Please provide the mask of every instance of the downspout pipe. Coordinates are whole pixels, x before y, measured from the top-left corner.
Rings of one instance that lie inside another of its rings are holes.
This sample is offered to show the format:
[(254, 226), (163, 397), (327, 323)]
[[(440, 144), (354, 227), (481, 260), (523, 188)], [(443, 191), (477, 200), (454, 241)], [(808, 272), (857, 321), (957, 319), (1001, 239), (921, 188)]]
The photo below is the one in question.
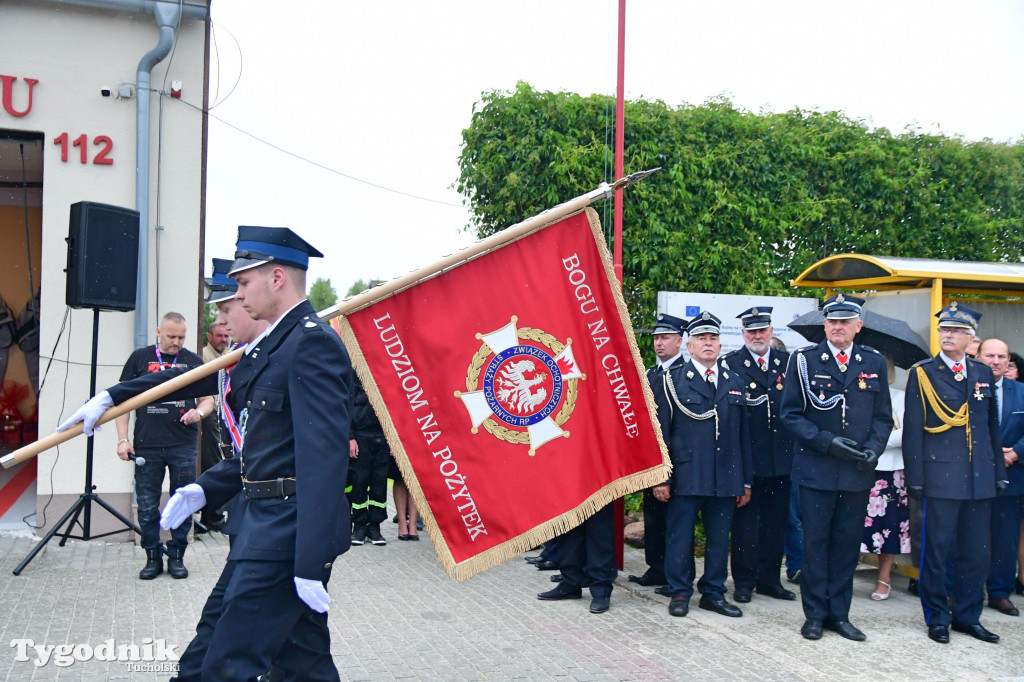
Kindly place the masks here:
[(137, 71), (136, 84), (137, 120), (136, 151), (137, 164), (136, 171), (136, 208), (140, 215), (138, 263), (134, 337), (136, 349), (149, 344), (151, 330), (148, 317), (149, 267), (149, 233), (150, 157), (151, 80), (152, 69), (170, 53), (174, 43), (174, 31), (180, 18), (178, 2), (156, 2), (153, 8), (154, 17), (159, 27), (159, 38), (156, 46), (140, 60)]

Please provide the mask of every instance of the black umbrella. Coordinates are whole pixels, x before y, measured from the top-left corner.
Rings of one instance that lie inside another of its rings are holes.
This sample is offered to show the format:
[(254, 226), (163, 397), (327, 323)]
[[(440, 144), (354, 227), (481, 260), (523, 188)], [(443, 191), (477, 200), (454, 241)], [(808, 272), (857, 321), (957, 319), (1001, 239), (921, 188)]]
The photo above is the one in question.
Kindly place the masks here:
[[(853, 341), (888, 353), (892, 356), (895, 364), (903, 368), (909, 368), (919, 361), (930, 357), (927, 344), (905, 321), (896, 319), (867, 310), (863, 310), (862, 318), (864, 325)], [(824, 314), (819, 310), (802, 315), (791, 322), (787, 326), (816, 344), (825, 338), (824, 325)]]

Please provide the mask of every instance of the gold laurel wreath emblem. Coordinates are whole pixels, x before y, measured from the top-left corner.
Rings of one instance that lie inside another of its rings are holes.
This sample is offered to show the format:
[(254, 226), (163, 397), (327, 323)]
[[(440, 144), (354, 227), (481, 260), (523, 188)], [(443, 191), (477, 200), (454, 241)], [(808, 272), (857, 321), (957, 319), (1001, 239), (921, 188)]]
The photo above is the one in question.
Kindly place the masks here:
[[(487, 432), (504, 441), (515, 444), (528, 445), (530, 441), (529, 432), (514, 430), (502, 425), (492, 416), (484, 420), (483, 427)], [(566, 347), (552, 335), (537, 329), (524, 327), (516, 330), (518, 339), (539, 342), (552, 351), (552, 356), (558, 356)], [(467, 391), (479, 391), (479, 378), (486, 359), (494, 354), (484, 342), (474, 355), (468, 369), (466, 381)], [(560, 428), (572, 414), (577, 396), (577, 386), (579, 379), (575, 378), (566, 380), (565, 399), (561, 408), (553, 419)]]

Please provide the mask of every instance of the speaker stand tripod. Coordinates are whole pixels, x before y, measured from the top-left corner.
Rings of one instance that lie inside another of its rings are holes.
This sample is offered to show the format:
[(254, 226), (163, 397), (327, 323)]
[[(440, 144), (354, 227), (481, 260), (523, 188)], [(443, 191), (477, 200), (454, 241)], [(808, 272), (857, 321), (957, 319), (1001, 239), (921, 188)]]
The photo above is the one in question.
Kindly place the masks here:
[[(86, 462), (84, 492), (25, 558), (12, 572), (16, 577), (28, 565), (56, 534), (62, 535), (58, 546), (64, 546), (69, 538), (87, 541), (93, 539), (128, 531), (134, 531), (141, 536), (141, 529), (102, 499), (96, 492), (93, 483), (93, 455), (94, 439), (91, 435), (87, 440), (86, 451)], [(94, 501), (123, 524), (126, 528), (95, 535), (91, 533), (91, 506)], [(94, 307), (90, 383), (90, 395), (95, 395), (96, 386), (99, 316), (100, 309)], [(77, 523), (81, 529), (81, 535), (70, 535)], [(66, 522), (67, 526), (63, 533), (59, 532)], [(81, 515), (82, 521), (78, 522)]]

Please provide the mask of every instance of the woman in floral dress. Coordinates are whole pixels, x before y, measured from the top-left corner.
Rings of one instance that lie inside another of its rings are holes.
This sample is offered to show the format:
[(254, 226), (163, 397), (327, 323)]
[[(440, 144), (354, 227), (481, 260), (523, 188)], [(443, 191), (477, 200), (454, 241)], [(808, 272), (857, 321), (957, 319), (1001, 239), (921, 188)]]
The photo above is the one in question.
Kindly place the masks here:
[(877, 582), (871, 598), (877, 601), (888, 599), (891, 588), (891, 571), (896, 554), (907, 554), (911, 552), (909, 507), (903, 468), (902, 445), (902, 428), (904, 409), (905, 391), (891, 387), (894, 376), (894, 366), (891, 358), (883, 352), (887, 360), (894, 425), (885, 450), (879, 458), (876, 468), (876, 481), (870, 493), (861, 548), (861, 552), (878, 554), (879, 568)]

